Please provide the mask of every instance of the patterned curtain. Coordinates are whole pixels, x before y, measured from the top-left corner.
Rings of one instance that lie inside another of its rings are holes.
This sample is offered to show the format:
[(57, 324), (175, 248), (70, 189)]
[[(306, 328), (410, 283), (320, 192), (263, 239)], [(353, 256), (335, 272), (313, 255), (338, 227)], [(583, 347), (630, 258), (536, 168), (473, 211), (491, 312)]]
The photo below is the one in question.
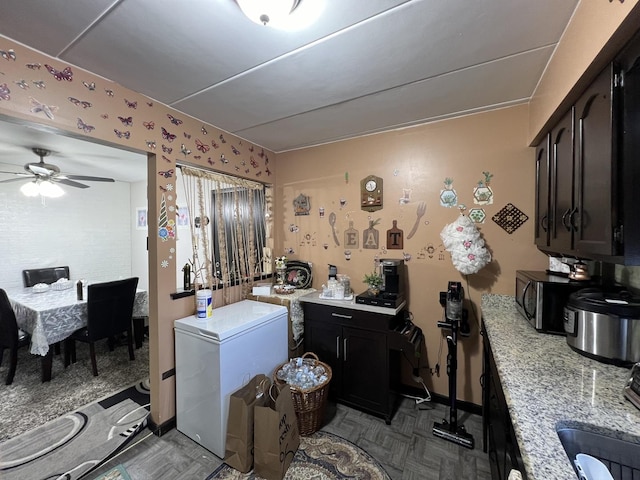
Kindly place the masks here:
[(240, 285), (242, 289), (242, 298), (246, 298), (250, 293), (255, 279), (264, 277), (271, 269), (271, 214), (271, 188), (260, 183), (197, 168), (180, 165), (189, 214), (193, 254), (193, 266), (197, 282), (215, 289), (223, 288), (223, 300), (225, 305), (229, 303), (229, 287)]

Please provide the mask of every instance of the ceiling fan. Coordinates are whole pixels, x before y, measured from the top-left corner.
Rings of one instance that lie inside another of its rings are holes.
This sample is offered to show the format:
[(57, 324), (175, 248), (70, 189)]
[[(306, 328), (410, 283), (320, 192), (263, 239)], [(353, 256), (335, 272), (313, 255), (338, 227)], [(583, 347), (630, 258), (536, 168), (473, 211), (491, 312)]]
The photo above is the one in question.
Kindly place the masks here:
[(116, 181), (112, 178), (77, 175), (73, 175), (61, 173), (58, 166), (44, 162), (44, 157), (49, 156), (51, 151), (41, 148), (32, 148), (32, 151), (40, 158), (40, 162), (33, 162), (25, 164), (24, 168), (27, 173), (17, 172), (0, 172), (17, 175), (20, 178), (13, 178), (0, 181), (0, 183), (4, 183), (23, 180), (27, 178), (33, 178), (35, 182), (51, 181), (78, 188), (89, 188), (89, 186), (75, 180), (87, 181), (110, 182)]

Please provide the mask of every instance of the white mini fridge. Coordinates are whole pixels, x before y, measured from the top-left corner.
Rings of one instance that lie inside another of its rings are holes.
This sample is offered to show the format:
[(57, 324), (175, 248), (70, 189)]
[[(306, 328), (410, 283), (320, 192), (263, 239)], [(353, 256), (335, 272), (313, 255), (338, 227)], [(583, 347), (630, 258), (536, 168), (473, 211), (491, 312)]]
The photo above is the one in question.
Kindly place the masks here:
[(176, 407), (177, 429), (222, 459), (224, 458), (229, 399), (230, 395), (257, 374), (262, 373), (271, 378), (275, 368), (288, 360), (288, 312), (286, 307), (247, 300), (214, 309), (212, 318), (198, 318), (194, 315), (174, 321), (176, 368)]

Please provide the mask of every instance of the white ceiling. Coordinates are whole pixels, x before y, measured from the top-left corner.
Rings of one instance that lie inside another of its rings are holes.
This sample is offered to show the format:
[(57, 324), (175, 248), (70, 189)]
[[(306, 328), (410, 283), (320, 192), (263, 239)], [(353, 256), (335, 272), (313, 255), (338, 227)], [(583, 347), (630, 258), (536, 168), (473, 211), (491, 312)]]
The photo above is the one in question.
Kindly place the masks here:
[(302, 0), (296, 15), (318, 1), (324, 7), (316, 22), (301, 31), (283, 31), (251, 23), (232, 0), (2, 0), (1, 34), (68, 63), (88, 70), (275, 152), (285, 151), (528, 101), (579, 0)]

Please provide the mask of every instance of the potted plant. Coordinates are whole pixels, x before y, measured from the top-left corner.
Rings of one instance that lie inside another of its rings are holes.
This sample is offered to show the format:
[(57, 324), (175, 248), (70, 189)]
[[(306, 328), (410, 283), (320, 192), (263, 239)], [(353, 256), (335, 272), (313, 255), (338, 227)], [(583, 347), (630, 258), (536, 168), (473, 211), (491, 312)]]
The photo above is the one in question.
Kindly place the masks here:
[(383, 283), (383, 279), (381, 275), (380, 276), (376, 271), (364, 275), (363, 281), (368, 287), (368, 292), (372, 295), (378, 295), (380, 291), (380, 287)]

